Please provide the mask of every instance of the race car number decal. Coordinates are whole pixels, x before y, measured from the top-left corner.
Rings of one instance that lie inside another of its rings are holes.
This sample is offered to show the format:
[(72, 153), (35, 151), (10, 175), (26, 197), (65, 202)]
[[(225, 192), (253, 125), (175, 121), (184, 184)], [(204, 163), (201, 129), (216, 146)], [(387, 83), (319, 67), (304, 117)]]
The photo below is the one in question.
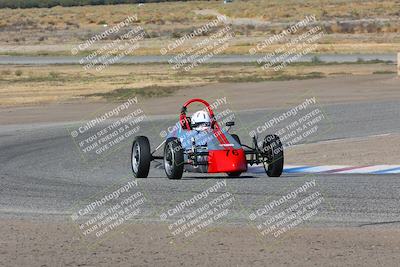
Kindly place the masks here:
[(231, 152), (232, 155), (236, 156), (240, 155), (239, 154), (237, 150), (227, 150), (226, 153), (227, 158), (228, 157), (230, 152)]

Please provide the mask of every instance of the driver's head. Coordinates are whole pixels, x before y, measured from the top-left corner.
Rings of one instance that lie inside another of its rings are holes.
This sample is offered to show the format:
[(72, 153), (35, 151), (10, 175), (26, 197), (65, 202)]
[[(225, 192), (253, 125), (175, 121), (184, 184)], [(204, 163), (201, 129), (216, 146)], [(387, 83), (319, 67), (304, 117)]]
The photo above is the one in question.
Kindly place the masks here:
[(205, 110), (201, 110), (196, 112), (192, 115), (191, 121), (192, 129), (199, 131), (204, 131), (210, 129), (211, 125), (211, 120), (209, 115), (208, 112), (204, 111)]

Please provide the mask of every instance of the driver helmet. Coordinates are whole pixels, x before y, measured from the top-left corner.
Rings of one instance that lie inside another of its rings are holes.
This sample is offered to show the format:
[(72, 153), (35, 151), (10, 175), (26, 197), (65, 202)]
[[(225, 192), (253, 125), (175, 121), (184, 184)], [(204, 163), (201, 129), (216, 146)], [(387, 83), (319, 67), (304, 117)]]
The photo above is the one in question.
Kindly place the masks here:
[(211, 127), (211, 120), (209, 115), (208, 112), (204, 111), (205, 110), (201, 110), (196, 112), (192, 115), (191, 122), (192, 129), (193, 129), (197, 131), (205, 131), (210, 129)]

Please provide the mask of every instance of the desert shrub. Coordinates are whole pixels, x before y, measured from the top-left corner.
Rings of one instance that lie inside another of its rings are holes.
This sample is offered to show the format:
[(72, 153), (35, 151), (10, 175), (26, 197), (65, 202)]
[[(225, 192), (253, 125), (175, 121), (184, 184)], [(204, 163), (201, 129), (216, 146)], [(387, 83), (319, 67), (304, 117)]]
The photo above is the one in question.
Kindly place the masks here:
[(11, 73), (11, 71), (9, 70), (2, 70), (1, 73), (3, 75), (10, 75)]
[(314, 63), (321, 63), (322, 61), (318, 56), (314, 55), (311, 59), (311, 62)]
[(52, 71), (51, 71), (48, 76), (50, 77), (48, 78), (55, 79), (59, 78), (60, 74), (59, 76), (59, 73)]

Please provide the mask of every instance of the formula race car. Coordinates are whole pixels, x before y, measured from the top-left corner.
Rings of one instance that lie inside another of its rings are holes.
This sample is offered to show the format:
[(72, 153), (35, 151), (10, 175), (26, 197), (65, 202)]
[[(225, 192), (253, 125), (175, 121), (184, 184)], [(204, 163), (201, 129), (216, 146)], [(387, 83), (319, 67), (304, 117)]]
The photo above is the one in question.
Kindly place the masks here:
[[(131, 164), (133, 173), (136, 178), (147, 178), (150, 167), (150, 162), (157, 159), (162, 160), (166, 175), (170, 179), (181, 179), (184, 171), (202, 173), (226, 173), (230, 177), (239, 177), (242, 173), (247, 171), (247, 165), (262, 164), (268, 176), (273, 177), (277, 177), (281, 176), (284, 162), (283, 147), (278, 136), (274, 135), (267, 135), (259, 147), (257, 137), (253, 135), (253, 143), (252, 147), (242, 144), (239, 138), (236, 134), (230, 134), (229, 130), (234, 125), (234, 121), (228, 121), (223, 130), (219, 125), (210, 106), (205, 100), (199, 99), (191, 99), (184, 104), (181, 111), (179, 120), (164, 140), (155, 150), (151, 152), (150, 144), (148, 138), (144, 136), (137, 136), (133, 141), (131, 157)], [(196, 112), (190, 117), (186, 115), (188, 106), (195, 102), (202, 103), (205, 107), (204, 109)], [(164, 147), (162, 156), (154, 155), (161, 147)]]

